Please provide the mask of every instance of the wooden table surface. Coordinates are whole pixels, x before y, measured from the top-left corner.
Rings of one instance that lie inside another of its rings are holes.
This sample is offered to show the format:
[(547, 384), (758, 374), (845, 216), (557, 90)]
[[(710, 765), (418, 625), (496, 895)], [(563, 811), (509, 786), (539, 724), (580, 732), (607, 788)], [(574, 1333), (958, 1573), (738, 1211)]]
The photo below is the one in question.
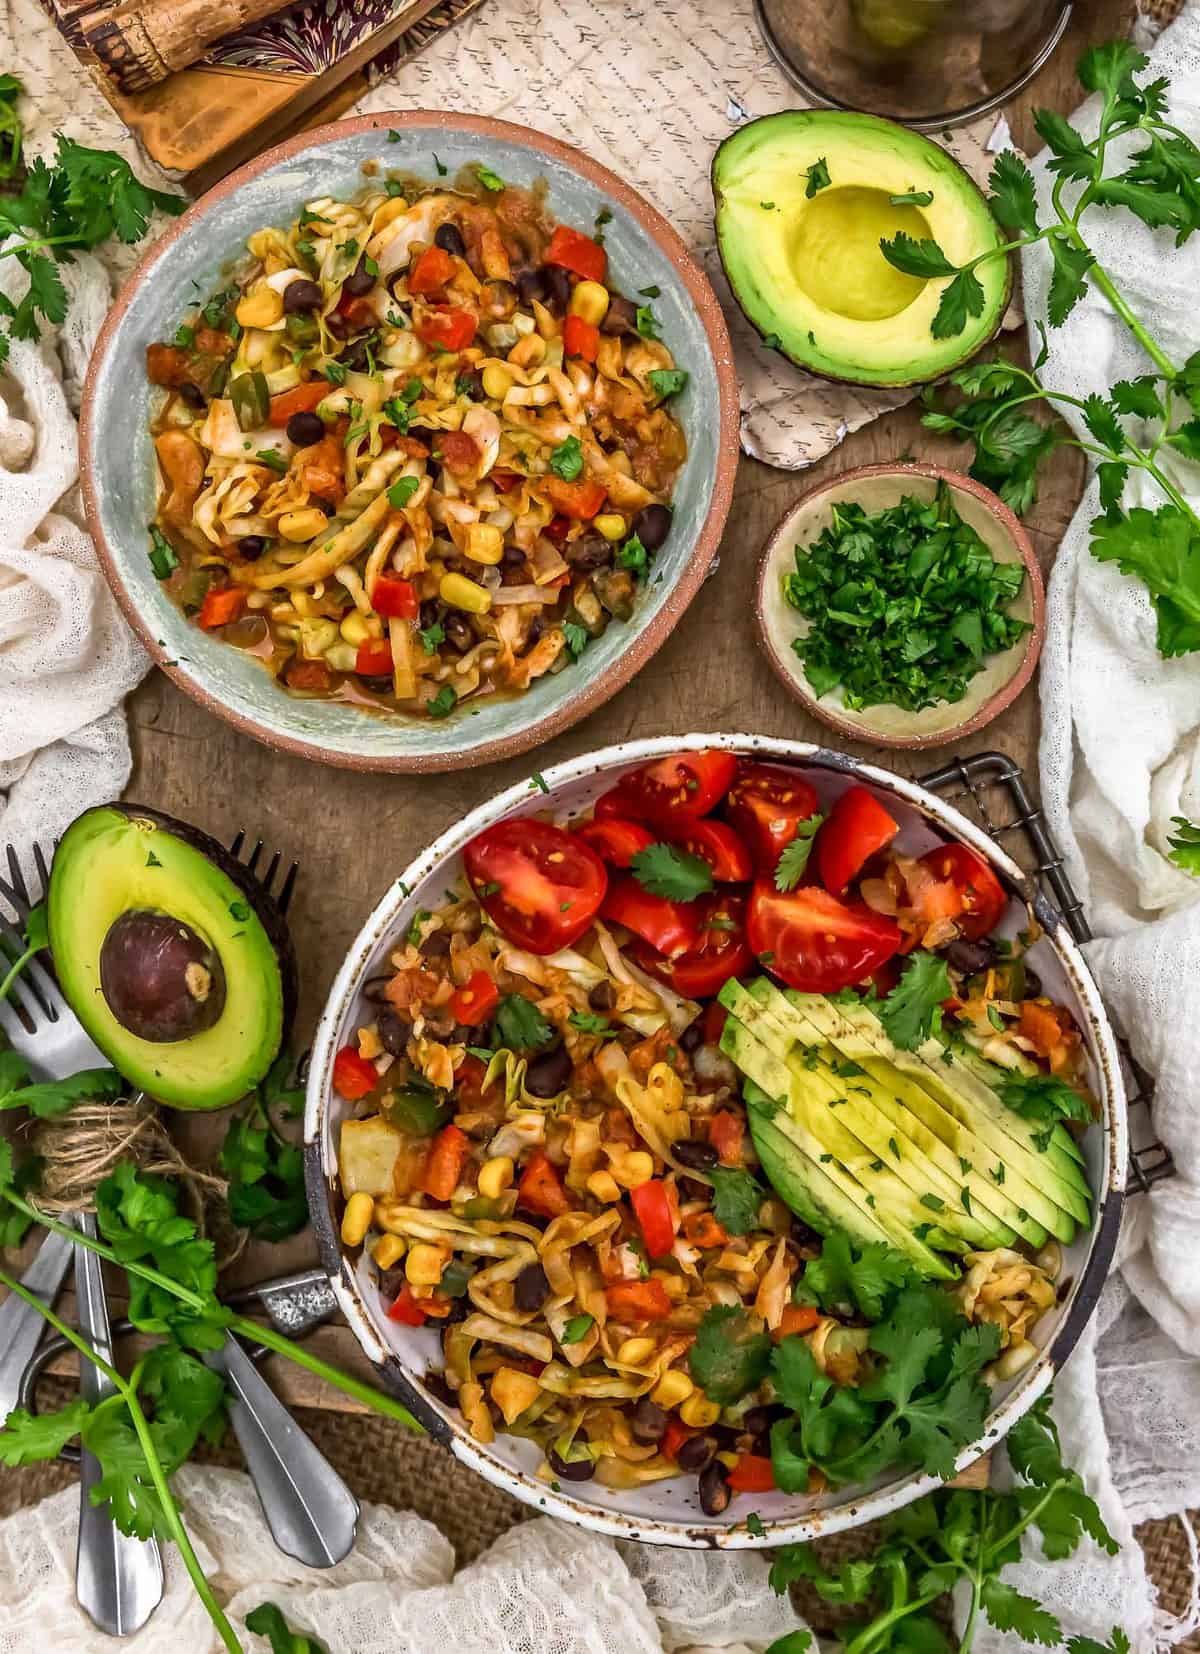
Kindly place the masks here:
[[(136, 764), (126, 796), (195, 822), (226, 843), (240, 827), (301, 864), (290, 920), (301, 966), (302, 995), (293, 1045), (305, 1049), (335, 970), (369, 910), (412, 856), (451, 822), (513, 782), (560, 761), (631, 737), (694, 731), (739, 731), (829, 741), (832, 737), (785, 692), (758, 648), (751, 608), (758, 553), (775, 524), (805, 490), (858, 464), (916, 456), (954, 465), (963, 462), (965, 450), (921, 430), (918, 407), (910, 404), (851, 436), (822, 461), (804, 472), (781, 472), (743, 456), (717, 569), (656, 657), (606, 706), (549, 744), (506, 763), (437, 776), (411, 778), (340, 771), (267, 750), (196, 705), (156, 670), (128, 702)], [(1131, 14), (1127, 0), (1099, 0), (1053, 60), (1008, 112), (1017, 142), (1030, 151), (1037, 147), (1028, 112), (1045, 103), (1068, 111), (1079, 99), (1074, 67), (1081, 45), (1123, 33)], [(864, 745), (852, 750), (881, 759), (905, 776), (918, 776), (957, 756), (998, 747), (1035, 774), (1039, 706), (1036, 679), (1005, 715), (961, 745), (892, 756)], [(1082, 493), (1083, 456), (1062, 449), (1044, 472), (1040, 499), (1026, 521), (1044, 571), (1049, 572), (1056, 547)], [(259, 1279), (315, 1260), (310, 1234), (279, 1246), (252, 1245), (229, 1275), (232, 1283)], [(282, 1391), (293, 1401), (342, 1406), (342, 1399), (288, 1365), (274, 1374)], [(344, 1366), (368, 1372), (349, 1331), (332, 1325), (317, 1332), (313, 1346)], [(184, 1145), (199, 1156), (216, 1149), (226, 1125), (225, 1113), (181, 1121)]]

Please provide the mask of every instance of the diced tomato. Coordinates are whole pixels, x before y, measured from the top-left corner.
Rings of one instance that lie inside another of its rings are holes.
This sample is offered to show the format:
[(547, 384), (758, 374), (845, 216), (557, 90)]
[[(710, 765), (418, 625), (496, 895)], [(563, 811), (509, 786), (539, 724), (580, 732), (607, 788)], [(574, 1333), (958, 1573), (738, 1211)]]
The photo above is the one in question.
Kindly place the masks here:
[(1063, 1040), (1063, 1028), (1053, 1007), (1039, 1004), (1035, 1001), (1027, 1001), (1022, 1004), (1018, 1032), (1031, 1043), (1039, 1056), (1048, 1059)]
[(682, 1219), (682, 1232), (685, 1240), (692, 1245), (704, 1250), (722, 1247), (728, 1243), (729, 1235), (725, 1228), (719, 1223), (710, 1211), (690, 1213)]
[(676, 1227), (675, 1215), (672, 1211), (666, 1185), (660, 1179), (652, 1179), (630, 1191), (630, 1201), (639, 1224), (648, 1254), (653, 1259), (664, 1256), (670, 1252), (674, 1242)]
[(607, 256), (604, 249), (598, 242), (574, 229), (560, 224), (555, 229), (542, 261), (565, 268), (585, 279), (604, 282), (607, 265)]
[(417, 619), (419, 612), (419, 603), (415, 588), (409, 580), (380, 576), (375, 582), (370, 599), (373, 608), (379, 616), (409, 620)]
[(485, 1095), (484, 1085), (487, 1069), (484, 1063), (477, 1057), (468, 1053), (464, 1056), (454, 1072), (454, 1083), (455, 1099), (461, 1111), (467, 1111), (481, 1106)]
[(698, 820), (684, 823), (665, 825), (663, 831), (671, 843), (706, 862), (712, 870), (714, 879), (719, 882), (749, 882), (754, 876), (753, 862), (747, 846), (732, 827), (720, 820)]
[(156, 342), (147, 347), (146, 356), (147, 377), (153, 385), (168, 388), (177, 388), (188, 381), (190, 373), (189, 356), (185, 351), (178, 347)]
[(686, 1441), (699, 1434), (698, 1430), (687, 1426), (675, 1415), (671, 1415), (660, 1442), (660, 1450), (664, 1456), (673, 1462), (677, 1460), (679, 1451)]
[(479, 466), (482, 456), (479, 446), (469, 434), (461, 431), (443, 431), (436, 440), (436, 451), (449, 470), (458, 475), (466, 475), (475, 471)]
[(705, 1007), (701, 1023), (703, 1043), (712, 1046), (718, 1046), (729, 1014), (718, 1001), (714, 1000)]
[(654, 836), (646, 827), (633, 821), (610, 818), (585, 823), (575, 829), (576, 834), (595, 851), (606, 864), (623, 869), (630, 867), (633, 856), (655, 842)]
[(502, 821), (473, 838), (464, 849), (464, 864), (474, 893), (502, 933), (520, 946), (538, 954), (550, 954), (575, 942), (587, 929), (601, 905), (608, 883), (604, 863), (579, 836), (545, 822), (527, 818)]
[(344, 455), (342, 442), (332, 430), (321, 441), (305, 451), (305, 460), (300, 468), (303, 482), (310, 492), (335, 504), (340, 501), (345, 492)]
[(361, 1057), (354, 1046), (347, 1045), (339, 1050), (335, 1058), (333, 1072), (333, 1082), (335, 1090), (348, 1101), (357, 1101), (369, 1094), (378, 1083), (379, 1076), (373, 1064)]
[(366, 295), (352, 295), (343, 291), (336, 307), (336, 313), (347, 321), (355, 329), (374, 322), (377, 318), (371, 298)]
[(556, 514), (543, 531), (546, 537), (552, 541), (555, 545), (561, 547), (565, 542), (571, 528), (571, 519), (561, 514)]
[(816, 1326), (820, 1318), (819, 1311), (812, 1305), (787, 1305), (783, 1311), (779, 1326), (773, 1331), (772, 1336), (776, 1342), (790, 1335), (801, 1335), (810, 1331)]
[(414, 1297), (409, 1283), (405, 1282), (399, 1294), (387, 1312), (388, 1318), (410, 1327), (418, 1327), (424, 1324), (427, 1318), (427, 1312)]
[(541, 480), (545, 493), (561, 514), (575, 521), (589, 521), (598, 514), (607, 496), (605, 488), (595, 480), (584, 478), (570, 482), (552, 475)]
[(815, 855), (822, 882), (830, 893), (841, 897), (869, 858), (889, 843), (899, 830), (899, 824), (866, 787), (855, 784), (838, 798), (816, 838)]
[(474, 339), (477, 329), (477, 321), (472, 312), (462, 307), (435, 307), (426, 311), (415, 323), (414, 330), (422, 343), (431, 348), (438, 347), (452, 353), (465, 349)]
[(412, 296), (427, 297), (446, 285), (455, 274), (456, 265), (450, 254), (438, 246), (434, 245), (426, 249), (418, 258), (408, 274), (408, 291)]
[(499, 991), (494, 980), (486, 970), (481, 969), (474, 972), (467, 983), (455, 991), (448, 1003), (448, 1007), (456, 1022), (469, 1026), (477, 1025), (488, 1018), (499, 1001)]
[(295, 413), (313, 411), (323, 399), (331, 393), (332, 387), (323, 380), (313, 380), (271, 397), (268, 424), (271, 428), (284, 428)]
[(572, 314), (567, 316), (564, 324), (563, 339), (564, 354), (568, 357), (579, 357), (589, 363), (596, 363), (600, 340), (600, 330), (597, 326), (586, 321), (581, 317)]
[(760, 876), (768, 877), (773, 873), (783, 849), (794, 839), (801, 825), (819, 813), (817, 796), (812, 786), (793, 770), (779, 765), (739, 762), (726, 800), (726, 813), (752, 851)]
[(463, 1168), (471, 1152), (471, 1140), (456, 1126), (451, 1123), (441, 1128), (431, 1145), (419, 1185), (432, 1198), (448, 1202), (459, 1183)]
[(965, 938), (974, 940), (990, 934), (1007, 907), (1008, 898), (999, 880), (981, 856), (963, 844), (951, 843), (926, 853), (921, 859), (922, 865), (930, 869), (938, 879), (951, 882), (960, 894), (962, 909), (960, 927)]
[(531, 1157), (522, 1174), (518, 1184), (517, 1205), (547, 1218), (554, 1218), (570, 1210), (572, 1205), (565, 1191), (558, 1171), (545, 1152), (539, 1149)]
[(738, 892), (714, 891), (685, 906), (684, 910), (698, 927), (698, 938), (693, 945), (676, 957), (663, 957), (664, 950), (659, 946), (657, 953), (636, 943), (631, 950), (638, 965), (688, 998), (706, 998), (717, 993), (726, 981), (751, 968), (753, 957), (745, 932), (746, 898)]
[(712, 1146), (717, 1152), (720, 1162), (727, 1166), (738, 1166), (742, 1164), (745, 1132), (745, 1118), (732, 1110), (721, 1110), (711, 1118), (709, 1130), (709, 1139)]
[(742, 1453), (729, 1473), (728, 1484), (735, 1493), (766, 1493), (774, 1490), (776, 1485), (771, 1458), (750, 1453)]
[(207, 591), (198, 616), (198, 623), (202, 629), (211, 630), (230, 623), (239, 618), (245, 611), (248, 594), (240, 587), (226, 587)]
[(773, 881), (761, 879), (753, 887), (748, 909), (747, 934), (751, 948), (767, 968), (790, 986), (806, 992), (829, 993), (861, 982), (901, 948), (902, 934), (893, 922), (860, 904), (845, 904), (818, 887), (802, 887), (786, 893), (777, 890)]
[(661, 1281), (653, 1277), (647, 1280), (621, 1281), (610, 1285), (605, 1289), (609, 1317), (622, 1322), (635, 1322), (661, 1320), (669, 1316), (672, 1308), (671, 1301)]
[(524, 480), (517, 474), (503, 470), (493, 470), (490, 474), (491, 480), (499, 492), (504, 493), (512, 491)]
[(393, 670), (393, 657), (390, 643), (385, 639), (367, 639), (358, 648), (356, 657), (355, 670), (360, 676), (371, 677), (391, 676)]
[(286, 670), (285, 679), (289, 687), (298, 691), (321, 692), (329, 689), (331, 681), (330, 669), (323, 660), (293, 662)]
[(675, 902), (648, 892), (631, 876), (626, 875), (610, 883), (600, 910), (605, 920), (622, 925), (647, 942), (654, 951), (669, 961), (696, 948), (701, 937), (695, 903)]
[(735, 776), (737, 761), (733, 754), (713, 749), (665, 757), (622, 776), (616, 791), (623, 805), (621, 813), (649, 822), (666, 830), (707, 815), (724, 796)]

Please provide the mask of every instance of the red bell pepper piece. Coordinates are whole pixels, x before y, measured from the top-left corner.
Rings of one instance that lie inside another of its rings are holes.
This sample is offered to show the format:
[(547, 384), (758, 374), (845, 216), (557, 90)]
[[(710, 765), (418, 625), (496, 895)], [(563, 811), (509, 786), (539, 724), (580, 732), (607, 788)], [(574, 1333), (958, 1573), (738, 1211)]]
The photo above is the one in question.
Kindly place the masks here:
[(456, 1125), (448, 1124), (442, 1128), (434, 1139), (428, 1154), (419, 1185), (432, 1198), (448, 1202), (459, 1182), (463, 1167), (471, 1152), (471, 1141)]
[(664, 1457), (673, 1461), (677, 1460), (679, 1451), (684, 1443), (699, 1433), (698, 1430), (686, 1426), (673, 1414), (669, 1419), (663, 1435), (660, 1440), (660, 1449)]
[(658, 1179), (652, 1179), (630, 1191), (630, 1198), (649, 1255), (652, 1259), (664, 1256), (670, 1252), (675, 1239), (675, 1225), (665, 1183)]
[(355, 671), (361, 676), (391, 676), (393, 669), (393, 658), (390, 643), (385, 639), (368, 639), (358, 647), (355, 667)]
[(439, 347), (451, 353), (465, 349), (474, 339), (477, 328), (476, 317), (466, 308), (435, 307), (430, 309), (416, 322), (414, 330), (421, 341), (430, 348)]
[(739, 1454), (739, 1458), (727, 1477), (730, 1487), (737, 1493), (766, 1493), (774, 1490), (776, 1486), (771, 1458), (751, 1453)]
[(554, 1218), (570, 1210), (570, 1204), (557, 1169), (543, 1150), (537, 1150), (527, 1164), (518, 1184), (518, 1205), (545, 1217)]
[(813, 1330), (821, 1319), (819, 1313), (813, 1305), (789, 1305), (784, 1308), (778, 1327), (773, 1330), (772, 1337), (777, 1342), (788, 1336), (801, 1335)]
[(606, 1297), (609, 1315), (615, 1320), (623, 1322), (640, 1322), (666, 1319), (670, 1315), (672, 1306), (662, 1282), (652, 1277), (646, 1280), (620, 1281), (606, 1288)]
[(413, 1296), (411, 1287), (406, 1281), (399, 1294), (387, 1312), (388, 1318), (411, 1327), (418, 1327), (424, 1324), (427, 1318), (425, 1311)]
[(430, 247), (420, 255), (410, 272), (408, 280), (408, 287), (410, 295), (425, 297), (437, 291), (450, 281), (455, 272), (454, 260), (448, 252), (436, 245)]
[(379, 616), (413, 620), (418, 617), (419, 604), (415, 588), (409, 580), (380, 576), (376, 581), (371, 594), (371, 605)]
[(247, 593), (241, 587), (227, 587), (206, 592), (198, 617), (200, 627), (207, 630), (226, 625), (239, 618), (246, 609)]
[(481, 1023), (488, 1018), (499, 1001), (499, 990), (494, 980), (486, 970), (480, 969), (473, 973), (467, 984), (457, 989), (448, 1002), (449, 1009), (458, 1023), (471, 1026)]
[(709, 1130), (710, 1143), (716, 1150), (721, 1164), (728, 1166), (738, 1166), (742, 1164), (742, 1153), (745, 1130), (744, 1118), (730, 1110), (722, 1110), (712, 1117)]
[(565, 356), (578, 356), (588, 363), (596, 363), (600, 340), (600, 328), (573, 314), (567, 316), (564, 326), (563, 338)]
[(357, 1101), (373, 1090), (378, 1082), (379, 1076), (373, 1064), (360, 1056), (356, 1048), (348, 1045), (339, 1050), (335, 1058), (333, 1073), (334, 1088), (348, 1101)]
[(565, 268), (585, 279), (603, 282), (606, 273), (607, 257), (604, 249), (598, 242), (576, 230), (561, 224), (556, 227), (542, 262)]
[(567, 517), (579, 521), (589, 521), (598, 514), (606, 498), (606, 489), (593, 479), (582, 479), (570, 482), (551, 475), (543, 480), (543, 485), (546, 493), (558, 512)]
[(331, 386), (325, 380), (313, 380), (271, 397), (267, 424), (273, 428), (284, 428), (295, 413), (313, 411), (323, 399), (331, 393)]
[(360, 327), (377, 319), (373, 304), (369, 296), (361, 295), (352, 295), (343, 291), (336, 308), (336, 313), (350, 323), (352, 327)]

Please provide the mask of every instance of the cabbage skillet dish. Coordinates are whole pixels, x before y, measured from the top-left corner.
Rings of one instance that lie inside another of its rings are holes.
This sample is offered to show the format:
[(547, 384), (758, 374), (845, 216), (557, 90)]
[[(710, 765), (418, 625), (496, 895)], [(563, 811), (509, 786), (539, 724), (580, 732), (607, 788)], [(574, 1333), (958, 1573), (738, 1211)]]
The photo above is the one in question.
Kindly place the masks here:
[(522, 690), (569, 665), (614, 620), (627, 620), (672, 523), (669, 500), (687, 445), (669, 405), (688, 379), (660, 338), (652, 288), (628, 299), (609, 284), (602, 215), (590, 235), (550, 220), (542, 193), (509, 187), (485, 166), (446, 184), (392, 178), (370, 183), (354, 201), (310, 200), (289, 228), (257, 231), (229, 286), (183, 317), (174, 338), (148, 347), (147, 376), (165, 391), (152, 425), (162, 485), (150, 561), (171, 596), (199, 626), (257, 657), (292, 692), (437, 718), (462, 701)]
[(1029, 961), (1037, 927), (1001, 936), (1009, 898), (983, 858), (957, 842), (906, 855), (887, 804), (858, 784), (825, 807), (803, 770), (706, 750), (670, 757), (625, 775), (583, 821), (536, 815), (493, 824), (465, 846), (463, 879), (435, 911), (419, 910), (367, 993), (367, 1017), (334, 1062), (334, 1088), (351, 1107), (338, 1143), (345, 1246), (363, 1249), (392, 1319), (437, 1333), (440, 1349), (425, 1380), (483, 1444), (506, 1431), (535, 1441), (547, 1483), (596, 1481), (616, 1489), (687, 1475), (707, 1516), (771, 1491), (808, 1495), (908, 1468), (950, 1476), (958, 1453), (981, 1436), (994, 1382), (1015, 1377), (1036, 1357), (1035, 1326), (1063, 1290), (1063, 1248), (1090, 1222), (1091, 1196), (1077, 1139), (1093, 1120), (1081, 1033), (1068, 1010), (1048, 997)]

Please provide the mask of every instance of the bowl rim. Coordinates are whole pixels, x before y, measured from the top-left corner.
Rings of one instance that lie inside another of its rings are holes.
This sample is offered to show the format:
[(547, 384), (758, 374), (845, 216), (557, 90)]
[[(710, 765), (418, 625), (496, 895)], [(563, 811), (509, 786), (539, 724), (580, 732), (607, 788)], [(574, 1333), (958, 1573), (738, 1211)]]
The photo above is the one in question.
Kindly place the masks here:
[(938, 1478), (916, 1472), (829, 1509), (763, 1521), (754, 1534), (743, 1519), (726, 1527), (663, 1517), (636, 1518), (579, 1501), (564, 1487), (557, 1490), (499, 1459), (469, 1436), (463, 1423), (434, 1400), (380, 1335), (343, 1254), (336, 1211), (336, 1168), (324, 1166), (323, 1141), (339, 1027), (379, 941), (396, 927), (396, 915), (422, 880), (480, 830), (515, 811), (542, 806), (567, 784), (681, 751), (718, 747), (758, 760), (814, 764), (890, 792), (984, 856), (1031, 906), (1066, 972), (1092, 1037), (1099, 1068), (1103, 1130), (1107, 1139), (1102, 1186), (1097, 1193), (1088, 1254), (1077, 1276), (1074, 1298), (1059, 1327), (1014, 1389), (989, 1416), (983, 1434), (956, 1456), (956, 1473), (995, 1446), (1051, 1384), (1095, 1310), (1116, 1250), (1124, 1204), (1128, 1149), (1125, 1091), (1117, 1046), (1098, 988), (1062, 914), (1048, 902), (1028, 876), (983, 830), (936, 794), (916, 782), (842, 751), (787, 738), (725, 732), (639, 738), (581, 754), (505, 789), (450, 825), (410, 861), (368, 916), (337, 971), (314, 1035), (303, 1124), (306, 1188), (319, 1255), (340, 1311), (387, 1387), (397, 1393), (428, 1433), (489, 1483), (539, 1510), (608, 1536), (687, 1548), (755, 1549), (811, 1540), (879, 1519), (944, 1484)]
[[(1029, 534), (1008, 505), (991, 490), (963, 472), (921, 461), (877, 462), (852, 468), (813, 486), (790, 505), (774, 526), (760, 555), (754, 600), (754, 612), (759, 644), (775, 674), (798, 702), (814, 717), (843, 737), (895, 751), (916, 751), (945, 745), (978, 732), (1008, 708), (1030, 682), (1041, 655), (1046, 629), (1044, 577)], [(944, 482), (977, 498), (1016, 546), (1027, 574), (1032, 616), (1023, 653), (1013, 673), (971, 716), (946, 729), (915, 736), (889, 735), (867, 724), (856, 723), (821, 703), (809, 688), (803, 674), (778, 647), (767, 618), (768, 583), (776, 572), (775, 561), (789, 535), (789, 525), (798, 514), (837, 486), (877, 477), (917, 477)]]
[[(603, 705), (635, 676), (664, 643), (705, 580), (720, 543), (732, 501), (739, 451), (739, 393), (730, 334), (716, 294), (696, 255), (663, 215), (627, 182), (577, 148), (527, 126), (490, 117), (442, 110), (379, 111), (302, 131), (247, 162), (197, 199), (143, 254), (125, 280), (101, 327), (84, 382), (79, 423), (80, 477), (86, 520), (107, 582), (127, 620), (154, 663), (191, 699), (270, 749), (359, 772), (434, 773), (465, 769), (506, 759), (552, 739)], [(298, 155), (362, 134), (393, 129), (465, 132), (530, 149), (576, 173), (605, 194), (642, 227), (673, 266), (700, 318), (713, 360), (718, 395), (716, 457), (709, 507), (689, 558), (656, 613), (603, 673), (581, 677), (556, 707), (516, 732), (500, 735), (465, 752), (448, 743), (435, 751), (366, 753), (328, 750), (318, 739), (265, 729), (255, 717), (229, 707), (160, 641), (128, 591), (101, 522), (96, 397), (129, 304), (148, 273), (229, 196), (266, 171)]]

